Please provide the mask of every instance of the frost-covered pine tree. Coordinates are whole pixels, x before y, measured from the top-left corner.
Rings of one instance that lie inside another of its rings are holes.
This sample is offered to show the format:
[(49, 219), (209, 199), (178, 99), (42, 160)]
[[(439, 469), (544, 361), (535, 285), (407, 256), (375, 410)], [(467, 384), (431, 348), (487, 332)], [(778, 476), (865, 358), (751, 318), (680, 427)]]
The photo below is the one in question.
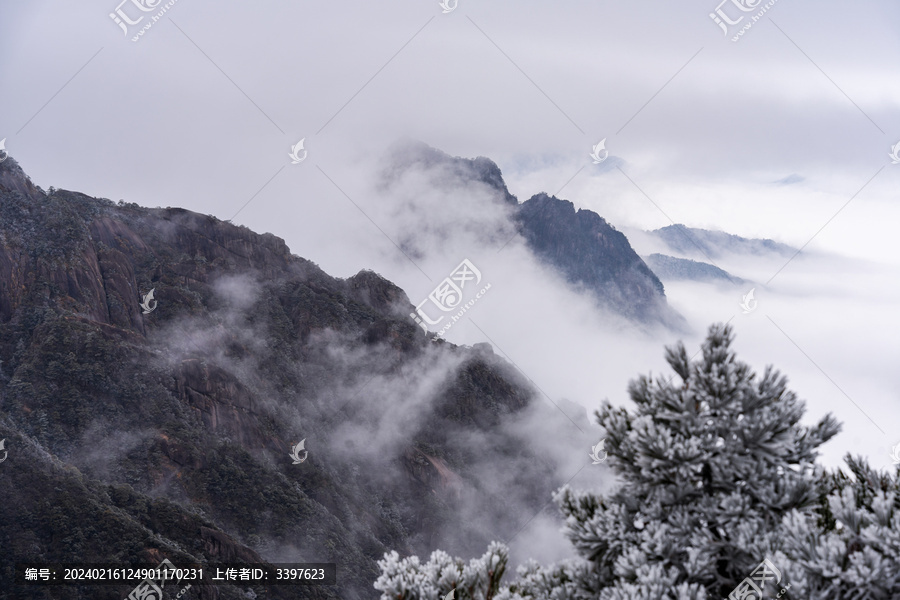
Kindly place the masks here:
[(500, 582), (507, 565), (508, 548), (493, 541), (484, 555), (465, 564), (461, 559), (451, 557), (445, 552), (438, 550), (433, 552), (428, 562), (421, 564), (417, 555), (401, 559), (396, 551), (390, 552), (378, 563), (383, 572), (373, 586), (381, 592), (383, 600), (433, 600), (443, 598), (452, 591), (454, 600), (493, 600), (500, 589)]
[(604, 600), (724, 598), (766, 558), (782, 546), (781, 521), (786, 514), (812, 515), (817, 505), (822, 469), (816, 466), (817, 447), (838, 433), (840, 425), (829, 414), (811, 428), (799, 425), (805, 406), (786, 386), (786, 379), (769, 367), (759, 379), (747, 364), (737, 361), (731, 347), (733, 336), (730, 326), (712, 326), (702, 347), (702, 357), (692, 364), (682, 343), (666, 351), (666, 359), (680, 381), (639, 377), (628, 389), (637, 409), (633, 413), (605, 402), (596, 417), (607, 432), (608, 462), (624, 482), (608, 499), (563, 488), (556, 497), (566, 519), (566, 533), (597, 576), (585, 591)]
[[(829, 414), (813, 427), (799, 425), (805, 406), (786, 386), (786, 379), (769, 367), (760, 378), (747, 365), (737, 360), (731, 348), (733, 337), (730, 327), (712, 326), (702, 348), (702, 358), (692, 363), (682, 343), (667, 350), (666, 358), (679, 380), (641, 377), (630, 384), (629, 393), (636, 406), (633, 412), (604, 403), (596, 417), (607, 433), (608, 462), (622, 482), (609, 497), (563, 488), (555, 497), (565, 519), (565, 531), (581, 557), (548, 568), (532, 563), (518, 568), (518, 579), (489, 597), (499, 600), (702, 600), (725, 597), (767, 557), (786, 563), (783, 521), (818, 524), (822, 507), (824, 471), (815, 465), (818, 447), (839, 432), (839, 425)], [(388, 554), (380, 581), (383, 599), (434, 599), (436, 588), (417, 583), (435, 581), (435, 554), (428, 569), (419, 568), (418, 561), (402, 563)], [(779, 567), (788, 582), (799, 566), (792, 564)], [(506, 558), (506, 548), (492, 545), (493, 552)], [(480, 600), (489, 596), (465, 596)]]
[(827, 496), (818, 518), (792, 511), (785, 519), (783, 528), (785, 569), (790, 570), (793, 596), (815, 600), (840, 599), (900, 600), (900, 467), (894, 475), (877, 473), (862, 459), (846, 455), (845, 459), (853, 478), (839, 471), (829, 476), (826, 490)]

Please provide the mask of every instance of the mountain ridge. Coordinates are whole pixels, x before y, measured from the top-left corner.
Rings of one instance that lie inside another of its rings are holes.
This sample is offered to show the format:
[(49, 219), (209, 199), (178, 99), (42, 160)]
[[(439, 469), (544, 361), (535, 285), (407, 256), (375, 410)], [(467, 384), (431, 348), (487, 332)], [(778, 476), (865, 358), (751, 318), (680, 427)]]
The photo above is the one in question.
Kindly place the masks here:
[(516, 216), (523, 236), (538, 257), (559, 269), (569, 282), (587, 289), (605, 305), (615, 307), (627, 317), (644, 322), (658, 322), (670, 327), (682, 328), (686, 322), (667, 304), (663, 284), (633, 249), (624, 234), (618, 231), (599, 215), (586, 209), (575, 210), (573, 203), (540, 192), (521, 205)]
[(708, 263), (655, 253), (643, 257), (646, 264), (662, 279), (704, 281), (724, 281), (736, 284), (742, 284), (747, 282), (743, 279), (735, 276), (720, 268)]
[[(536, 414), (547, 423), (572, 424), (536, 402), (537, 391), (506, 362), (482, 349), (463, 348), (424, 336), (408, 316), (413, 307), (402, 289), (373, 272), (364, 270), (344, 280), (331, 277), (310, 261), (293, 255), (282, 239), (179, 208), (149, 209), (62, 190), (42, 192), (11, 157), (0, 165), (0, 428), (10, 453), (0, 485), (6, 503), (0, 507), (0, 542), (18, 561), (152, 563), (164, 555), (178, 564), (259, 557), (269, 562), (335, 561), (342, 576), (336, 588), (287, 588), (257, 592), (271, 598), (375, 598), (376, 560), (388, 549), (422, 553), (438, 545), (463, 553), (515, 533), (517, 513), (536, 512), (560, 481), (552, 466), (509, 427)], [(243, 598), (236, 587), (200, 587), (199, 598)], [(307, 438), (308, 460), (295, 467), (287, 453), (300, 438)], [(94, 585), (90, 598), (122, 598), (129, 590)], [(148, 315), (140, 309), (140, 298), (153, 288), (157, 305)], [(0, 587), (12, 586), (12, 566), (0, 567)], [(484, 506), (477, 519), (462, 520), (472, 506)], [(498, 486), (514, 476), (515, 485), (499, 495)], [(37, 456), (45, 456), (46, 468), (38, 469)]]
[(703, 258), (707, 261), (720, 258), (727, 254), (751, 254), (755, 255), (774, 254), (788, 257), (794, 255), (798, 250), (788, 245), (765, 238), (747, 238), (721, 231), (687, 227), (682, 224), (675, 224), (647, 232), (661, 241), (672, 250), (684, 254), (688, 258)]
[[(499, 229), (508, 228), (513, 232), (498, 242), (501, 251), (516, 232), (524, 239), (528, 250), (536, 260), (559, 273), (577, 292), (586, 293), (600, 306), (642, 325), (660, 325), (677, 330), (685, 330), (686, 322), (667, 302), (663, 284), (635, 251), (626, 237), (595, 212), (585, 209), (576, 210), (572, 202), (541, 192), (521, 203), (510, 193), (497, 164), (486, 157), (471, 159), (453, 156), (419, 141), (406, 139), (392, 145), (387, 163), (383, 170), (382, 181), (386, 190), (406, 172), (422, 172), (430, 174), (432, 185), (447, 185), (463, 189), (472, 182), (482, 184), (495, 192), (486, 202), (503, 208), (491, 223)], [(487, 230), (482, 233), (481, 243), (489, 243), (499, 236), (499, 231)], [(449, 237), (447, 230), (428, 222), (423, 228), (435, 226), (435, 237)], [(473, 228), (486, 228), (486, 223), (471, 221)], [(410, 253), (419, 256), (418, 251), (410, 249)], [(457, 198), (450, 194), (451, 202)]]

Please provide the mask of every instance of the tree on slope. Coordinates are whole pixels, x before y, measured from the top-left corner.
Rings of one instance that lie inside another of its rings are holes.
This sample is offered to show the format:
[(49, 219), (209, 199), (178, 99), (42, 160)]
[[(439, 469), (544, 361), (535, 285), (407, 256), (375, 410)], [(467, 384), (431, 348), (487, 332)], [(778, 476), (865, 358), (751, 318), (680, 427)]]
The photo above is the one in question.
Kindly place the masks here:
[[(640, 377), (629, 385), (630, 396), (636, 406), (633, 412), (604, 403), (596, 417), (607, 433), (608, 463), (622, 480), (618, 489), (608, 497), (564, 488), (555, 496), (566, 522), (565, 531), (581, 557), (549, 568), (532, 563), (519, 568), (517, 581), (497, 591), (496, 600), (506, 599), (699, 600), (725, 597), (768, 556), (776, 563), (784, 559), (782, 521), (786, 516), (803, 523), (821, 522), (824, 473), (815, 463), (818, 447), (838, 433), (839, 424), (829, 415), (811, 428), (799, 425), (805, 406), (787, 387), (785, 378), (769, 367), (760, 378), (745, 364), (737, 361), (731, 349), (733, 338), (731, 327), (712, 326), (702, 348), (702, 358), (692, 363), (682, 343), (666, 350), (666, 359), (680, 381)], [(398, 571), (396, 562), (382, 565), (383, 574), (376, 585), (385, 599), (435, 598), (431, 595), (388, 595), (389, 582), (411, 576)], [(505, 557), (505, 548), (493, 547), (495, 553)], [(416, 568), (434, 568), (432, 561)], [(457, 594), (456, 598), (485, 598)]]

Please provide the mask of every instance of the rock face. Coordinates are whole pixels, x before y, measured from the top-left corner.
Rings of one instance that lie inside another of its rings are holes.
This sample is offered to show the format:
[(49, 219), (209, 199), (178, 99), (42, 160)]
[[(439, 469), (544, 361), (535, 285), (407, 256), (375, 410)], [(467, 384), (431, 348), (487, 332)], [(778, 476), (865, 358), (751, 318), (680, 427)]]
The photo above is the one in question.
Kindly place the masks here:
[(174, 383), (171, 393), (185, 406), (195, 411), (194, 420), (199, 420), (206, 429), (234, 440), (246, 448), (264, 448), (269, 440), (259, 426), (260, 412), (254, 405), (253, 394), (235, 377), (223, 369), (196, 359), (186, 359), (173, 369)]
[[(50, 562), (155, 563), (166, 556), (177, 565), (233, 560), (337, 562), (339, 586), (256, 589), (258, 598), (375, 598), (376, 561), (389, 549), (426, 554), (436, 547), (480, 554), (489, 540), (513, 535), (523, 519), (514, 509), (531, 514), (545, 504), (562, 477), (503, 425), (536, 408), (532, 386), (491, 352), (429, 341), (407, 315), (414, 309), (403, 290), (369, 270), (345, 280), (332, 278), (308, 260), (292, 255), (282, 239), (178, 208), (148, 209), (60, 190), (46, 195), (11, 158), (0, 164), (0, 436), (9, 452), (0, 479), (0, 542), (7, 560), (0, 568), (0, 590), (12, 589), (12, 563), (28, 560)], [(87, 586), (64, 597), (123, 599), (130, 588)], [(237, 587), (198, 587), (195, 598), (246, 598)], [(471, 162), (472, 175), (499, 182), (499, 170), (484, 160)], [(492, 489), (492, 473), (515, 472), (520, 488)], [(287, 453), (304, 438), (309, 459), (295, 466)], [(484, 505), (491, 532), (463, 512)], [(140, 309), (141, 298), (152, 289), (158, 305), (147, 315)], [(26, 588), (17, 597), (44, 598), (44, 588)]]
[(606, 306), (632, 319), (644, 322), (655, 322), (677, 327), (683, 324), (680, 316), (667, 305), (662, 283), (632, 248), (625, 235), (619, 232), (594, 212), (582, 209), (576, 210), (571, 202), (539, 193), (521, 205), (517, 214), (522, 234), (536, 255), (559, 270), (568, 281), (589, 291)]

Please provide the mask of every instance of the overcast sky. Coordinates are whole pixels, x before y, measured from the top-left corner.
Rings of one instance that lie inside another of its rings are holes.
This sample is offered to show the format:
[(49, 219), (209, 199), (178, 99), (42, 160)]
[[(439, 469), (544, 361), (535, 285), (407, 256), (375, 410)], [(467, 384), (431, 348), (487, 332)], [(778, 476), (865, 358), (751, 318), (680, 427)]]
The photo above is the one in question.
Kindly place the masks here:
[[(663, 372), (662, 347), (677, 335), (643, 335), (619, 326), (613, 330), (587, 302), (529, 260), (518, 242), (499, 254), (473, 238), (438, 256), (436, 249), (413, 267), (391, 241), (416, 226), (372, 189), (373, 173), (389, 144), (407, 135), (456, 156), (493, 158), (520, 202), (543, 190), (598, 212), (618, 229), (650, 229), (679, 223), (804, 246), (804, 255), (789, 263), (732, 258), (722, 267), (758, 283), (759, 312), (743, 316), (737, 306), (745, 290), (686, 284), (667, 284), (668, 300), (689, 319), (693, 333), (684, 339), (695, 351), (707, 324), (733, 319), (740, 356), (759, 369), (771, 362), (791, 377), (792, 387), (810, 403), (809, 422), (832, 410), (846, 431), (827, 447), (824, 459), (835, 466), (846, 451), (865, 453), (875, 467), (888, 468), (890, 447), (900, 442), (898, 283), (900, 169), (888, 156), (900, 136), (900, 4), (888, 0), (855, 2), (778, 0), (736, 43), (730, 38), (766, 4), (744, 13), (730, 0), (720, 7), (729, 19), (745, 18), (725, 35), (711, 17), (717, 0), (546, 3), (461, 0), (445, 15), (436, 0), (378, 2), (268, 1), (237, 3), (179, 0), (135, 42), (130, 40), (164, 5), (144, 13), (130, 0), (118, 7), (130, 19), (145, 18), (125, 32), (110, 18), (119, 1), (0, 3), (0, 140), (36, 183), (149, 206), (179, 206), (284, 237), (292, 251), (342, 278), (368, 267), (399, 283), (416, 303), (465, 256), (474, 260), (494, 286), (471, 319), (447, 337), (458, 344), (490, 341), (553, 398), (568, 398), (592, 410), (603, 397), (624, 404), (627, 379), (648, 371)], [(604, 137), (611, 159), (595, 166), (587, 154)], [(422, 226), (460, 208), (448, 203), (444, 212), (428, 204)], [(304, 138), (307, 160), (291, 165), (290, 148)]]

